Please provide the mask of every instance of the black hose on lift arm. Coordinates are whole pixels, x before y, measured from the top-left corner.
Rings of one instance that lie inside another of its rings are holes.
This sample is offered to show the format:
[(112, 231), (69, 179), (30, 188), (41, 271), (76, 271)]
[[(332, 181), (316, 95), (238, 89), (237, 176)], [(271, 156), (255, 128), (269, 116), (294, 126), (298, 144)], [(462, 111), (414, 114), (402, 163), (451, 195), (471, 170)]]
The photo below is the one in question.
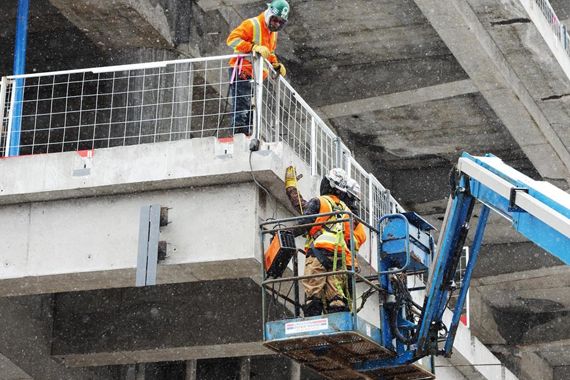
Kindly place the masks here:
[(399, 305), (395, 302), (393, 303), (387, 303), (386, 305), (389, 315), (390, 330), (391, 330), (393, 336), (400, 342), (408, 345), (413, 343), (413, 339), (405, 337), (400, 331), (397, 324), (398, 317), (398, 313)]
[(386, 303), (386, 308), (388, 313), (390, 328), (393, 336), (400, 342), (409, 345), (414, 343), (414, 336), (408, 338), (401, 332), (398, 326), (398, 313), (403, 303), (407, 304), (409, 308), (414, 307), (421, 311), (422, 307), (416, 304), (413, 300), (403, 279), (397, 275), (392, 278), (392, 282), (395, 293), (394, 295), (395, 299), (394, 302), (390, 302)]

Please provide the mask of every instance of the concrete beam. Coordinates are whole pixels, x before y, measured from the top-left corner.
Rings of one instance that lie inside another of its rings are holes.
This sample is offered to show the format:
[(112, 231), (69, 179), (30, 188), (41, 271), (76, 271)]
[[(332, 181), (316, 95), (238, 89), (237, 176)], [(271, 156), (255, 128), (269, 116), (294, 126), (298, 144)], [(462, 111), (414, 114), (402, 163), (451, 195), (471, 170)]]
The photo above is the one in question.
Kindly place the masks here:
[(219, 9), (223, 7), (233, 7), (251, 4), (260, 2), (257, 0), (198, 0), (197, 3), (204, 11), (210, 11)]
[(478, 92), (478, 89), (471, 80), (461, 80), (458, 81), (430, 86), (417, 89), (390, 94), (347, 102), (328, 105), (320, 107), (320, 111), (328, 118), (333, 118), (382, 110), (408, 105), (418, 104), (446, 98)]
[(79, 1), (61, 0), (48, 0), (55, 6), (73, 23), (82, 30), (97, 44), (102, 47), (108, 47), (119, 48), (128, 46), (135, 47), (160, 48), (170, 48), (174, 46), (173, 35), (170, 30), (168, 9), (162, 6), (159, 1), (101, 0), (83, 0)]
[[(462, 324), (459, 324), (453, 347), (453, 354), (448, 360), (453, 365), (467, 378), (472, 379), (487, 379), (515, 380), (518, 378), (509, 370), (487, 349), (483, 343), (473, 336), (470, 330)], [(447, 309), (443, 319), (447, 325), (451, 319), (451, 312)]]
[[(540, 289), (548, 289), (548, 292), (558, 289), (562, 289), (570, 287), (570, 266), (563, 265), (554, 267), (499, 275), (491, 277), (485, 277), (474, 279), (472, 285), (484, 292), (491, 289), (496, 289), (500, 291), (504, 290), (521, 292), (540, 292)], [(566, 298), (570, 298), (569, 294)]]
[[(139, 214), (141, 205), (158, 204), (170, 207), (170, 224), (161, 231), (161, 238), (169, 243), (167, 258), (159, 265), (157, 283), (252, 277), (259, 276), (259, 249), (258, 222), (269, 217), (285, 217), (290, 215), (281, 177), (286, 165), (294, 163), (305, 175), (310, 171), (290, 150), (279, 145), (253, 153), (250, 170), (248, 142), (240, 134), (231, 145), (232, 153), (227, 155), (215, 138), (198, 139), (97, 150), (92, 158), (84, 158), (73, 152), (49, 155), (42, 155), (0, 160), (0, 172), (10, 174), (0, 178), (0, 216), (10, 226), (0, 244), (0, 284), (0, 295), (16, 295), (133, 286), (137, 259)], [(317, 194), (318, 180), (309, 176), (300, 184), (304, 194)], [(271, 198), (258, 194), (259, 190), (252, 180), (252, 175), (270, 191)], [(90, 168), (78, 175), (74, 168)], [(50, 258), (49, 263), (44, 260), (47, 254)]]
[(520, 365), (521, 377), (522, 379), (526, 379), (533, 380), (531, 379), (554, 380), (553, 368), (550, 364), (537, 354), (535, 353), (523, 352), (525, 353), (521, 353)]
[(147, 362), (173, 361), (273, 354), (262, 345), (260, 287), (252, 280), (230, 280), (193, 283), (159, 285), (150, 287), (102, 290), (83, 292), (62, 293), (55, 296), (52, 355), (66, 365), (73, 367), (112, 365)]
[[(52, 336), (52, 327), (53, 317), (52, 298), (49, 294), (39, 296), (15, 297), (0, 298), (0, 353), (0, 379), (5, 380), (50, 379), (98, 379), (105, 380), (115, 378), (109, 368), (68, 368), (55, 360), (50, 355)], [(5, 358), (13, 363), (7, 368)]]
[(19, 367), (15, 364), (9, 359), (5, 356), (0, 353), (0, 378), (4, 380), (32, 380), (33, 378), (31, 377)]
[(558, 347), (567, 348), (570, 337), (567, 327), (570, 321), (569, 269), (567, 265), (475, 279), (471, 287), (472, 327), (475, 333), (487, 344), (504, 344), (517, 345), (518, 349), (530, 352), (538, 351), (547, 352), (552, 350), (556, 351)]
[(436, 0), (414, 0), (485, 98), (541, 175), (545, 179), (570, 181), (570, 154), (515, 72), (510, 66), (501, 52), (481, 23), (466, 0), (459, 0), (449, 3)]

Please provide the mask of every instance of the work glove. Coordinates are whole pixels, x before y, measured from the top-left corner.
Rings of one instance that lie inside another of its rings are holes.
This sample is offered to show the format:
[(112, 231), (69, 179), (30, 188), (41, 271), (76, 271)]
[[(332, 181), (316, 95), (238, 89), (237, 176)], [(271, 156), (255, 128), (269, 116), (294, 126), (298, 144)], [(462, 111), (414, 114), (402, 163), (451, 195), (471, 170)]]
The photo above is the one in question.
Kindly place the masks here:
[(273, 68), (283, 77), (287, 76), (286, 75), (286, 70), (283, 64), (276, 62), (272, 64)]
[(270, 49), (262, 45), (253, 45), (252, 50), (252, 52), (255, 52), (261, 55), (264, 59), (268, 59), (271, 54)]
[(294, 166), (290, 166), (286, 168), (285, 177), (285, 188), (292, 187), (297, 187), (297, 178), (296, 169)]

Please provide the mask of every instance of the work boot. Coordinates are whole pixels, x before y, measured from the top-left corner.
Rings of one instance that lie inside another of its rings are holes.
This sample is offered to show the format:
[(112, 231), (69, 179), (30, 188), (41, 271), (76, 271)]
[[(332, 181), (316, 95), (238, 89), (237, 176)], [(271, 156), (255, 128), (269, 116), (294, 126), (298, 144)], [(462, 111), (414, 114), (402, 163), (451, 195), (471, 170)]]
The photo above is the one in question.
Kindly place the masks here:
[(310, 297), (312, 298), (308, 298), (306, 303), (303, 307), (304, 315), (304, 317), (308, 317), (320, 315), (323, 313), (323, 304), (321, 299), (320, 298)]

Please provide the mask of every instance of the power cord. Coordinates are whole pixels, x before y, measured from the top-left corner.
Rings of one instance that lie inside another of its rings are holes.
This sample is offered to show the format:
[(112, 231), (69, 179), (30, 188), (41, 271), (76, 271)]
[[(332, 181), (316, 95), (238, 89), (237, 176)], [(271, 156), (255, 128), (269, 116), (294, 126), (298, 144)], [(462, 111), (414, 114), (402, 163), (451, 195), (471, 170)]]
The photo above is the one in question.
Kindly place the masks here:
[[(271, 197), (271, 195), (267, 189), (260, 183), (259, 183), (255, 177), (252, 166), (252, 156), (253, 150), (250, 150), (249, 159), (250, 173), (255, 184), (267, 194), (268, 200), (268, 202)], [(275, 198), (272, 217), (267, 219), (267, 220), (276, 218), (277, 204), (277, 198)]]

